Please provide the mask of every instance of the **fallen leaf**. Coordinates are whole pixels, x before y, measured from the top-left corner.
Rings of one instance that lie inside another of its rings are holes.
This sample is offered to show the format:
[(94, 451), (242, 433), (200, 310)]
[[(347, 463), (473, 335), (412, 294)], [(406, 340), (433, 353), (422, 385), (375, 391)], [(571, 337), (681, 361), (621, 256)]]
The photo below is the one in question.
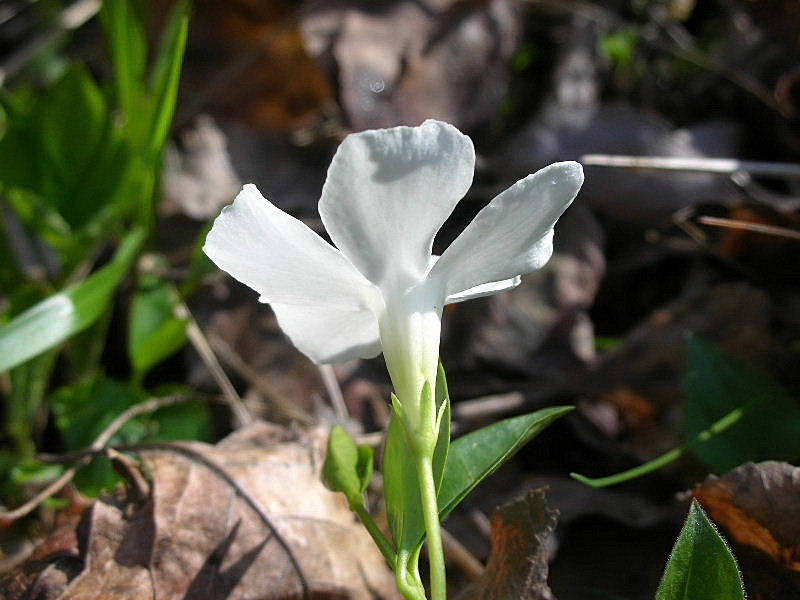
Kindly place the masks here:
[(270, 2), (247, 0), (224, 1), (210, 0), (198, 3), (193, 16), (182, 83), (182, 94), (186, 100), (178, 117), (179, 122), (201, 111), (209, 111), (217, 116), (224, 115), (247, 122), (251, 127), (280, 130), (289, 130), (309, 125), (320, 117), (323, 106), (332, 101), (332, 89), (317, 62), (306, 52), (296, 17), (296, 3), (285, 0)]
[(743, 574), (748, 595), (752, 600), (783, 600), (800, 598), (800, 511), (797, 506), (800, 495), (800, 468), (786, 463), (768, 461), (760, 463), (747, 463), (721, 476), (710, 475), (703, 483), (696, 486), (690, 492), (702, 505), (710, 517), (721, 527), (732, 544)]
[(703, 484), (694, 487), (692, 493), (702, 504), (712, 518), (719, 524), (739, 543), (758, 548), (793, 570), (800, 571), (800, 512), (797, 505), (800, 494), (800, 468), (784, 463), (770, 461), (755, 464), (748, 463), (729, 472), (721, 477), (710, 475)]
[[(259, 422), (230, 436), (215, 446), (198, 443), (156, 445), (138, 452), (151, 479), (151, 496), (134, 502), (124, 493), (99, 499), (88, 512), (77, 532), (82, 570), (64, 585), (68, 570), (50, 589), (38, 590), (39, 597), (63, 600), (94, 599), (140, 600), (150, 598), (182, 598), (186, 600), (229, 599), (348, 598), (352, 599), (397, 598), (393, 578), (374, 544), (347, 508), (344, 496), (326, 491), (319, 478), (326, 433), (316, 429), (295, 440), (278, 427)], [(12, 596), (5, 582), (0, 588), (9, 600), (32, 597), (24, 593)], [(51, 567), (44, 563), (42, 574)]]
[(545, 489), (529, 491), (524, 497), (503, 505), (491, 516), (491, 554), (483, 577), (459, 595), (460, 600), (555, 600), (547, 582), (549, 548), (559, 512), (548, 508)]

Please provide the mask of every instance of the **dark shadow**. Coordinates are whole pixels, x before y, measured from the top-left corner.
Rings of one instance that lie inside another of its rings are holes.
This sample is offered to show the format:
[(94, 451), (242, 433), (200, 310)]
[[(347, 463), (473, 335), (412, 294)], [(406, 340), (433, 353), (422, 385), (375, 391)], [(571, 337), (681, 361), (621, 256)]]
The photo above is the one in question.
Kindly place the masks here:
[(226, 570), (221, 570), (220, 568), (234, 541), (242, 521), (238, 521), (227, 535), (210, 554), (197, 574), (184, 595), (183, 600), (220, 600), (228, 597), (241, 580), (269, 540), (271, 536), (269, 536), (244, 554)]

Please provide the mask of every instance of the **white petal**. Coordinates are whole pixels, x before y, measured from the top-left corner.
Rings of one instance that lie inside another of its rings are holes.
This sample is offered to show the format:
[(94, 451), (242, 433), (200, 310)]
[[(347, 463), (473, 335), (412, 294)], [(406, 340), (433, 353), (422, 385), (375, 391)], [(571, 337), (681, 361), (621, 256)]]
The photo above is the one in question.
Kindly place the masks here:
[(352, 134), (342, 142), (329, 168), (319, 207), (324, 224), (334, 243), (368, 279), (376, 283), (403, 276), (421, 278), (427, 269), (433, 237), (471, 185), (475, 158), (472, 141), (451, 125), (429, 119), (418, 127), (398, 127)]
[(540, 268), (548, 261), (552, 253), (553, 226), (575, 197), (583, 181), (582, 166), (575, 162), (564, 162), (551, 165), (519, 181), (490, 202), (447, 249), (431, 270), (429, 277), (442, 279), (448, 296), (460, 295), (474, 287), (511, 278)]
[(448, 296), (446, 300), (446, 304), (456, 303), (497, 294), (517, 287), (521, 282), (521, 276), (515, 277), (495, 282), (491, 282), (473, 287), (463, 292)]
[(372, 358), (381, 353), (377, 321), (372, 313), (366, 310), (358, 311), (344, 310), (327, 307), (310, 307), (272, 303), (271, 306), (276, 315), (279, 325), (298, 349), (316, 363), (328, 363), (343, 362), (357, 358)]
[(260, 294), (262, 301), (307, 306), (327, 306), (354, 311), (365, 308), (371, 295), (378, 291), (352, 265), (342, 254), (298, 220), (278, 209), (262, 196), (253, 185), (246, 185), (232, 205), (225, 207), (208, 234), (203, 250), (219, 267)]

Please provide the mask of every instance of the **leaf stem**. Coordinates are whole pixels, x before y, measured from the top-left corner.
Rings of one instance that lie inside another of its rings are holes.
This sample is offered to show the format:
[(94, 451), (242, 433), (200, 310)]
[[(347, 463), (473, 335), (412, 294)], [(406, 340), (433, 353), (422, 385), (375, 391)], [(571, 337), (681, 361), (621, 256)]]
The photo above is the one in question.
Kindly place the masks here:
[(446, 579), (444, 558), (440, 528), (437, 498), (432, 467), (432, 456), (419, 453), (416, 458), (417, 471), (420, 489), (422, 508), (427, 537), (427, 545), (430, 571), (431, 591), (431, 600), (446, 600)]
[(652, 472), (678, 459), (684, 454), (700, 444), (723, 432), (731, 426), (739, 421), (753, 405), (752, 402), (733, 410), (701, 432), (694, 438), (685, 444), (669, 451), (643, 464), (628, 470), (609, 476), (598, 478), (590, 478), (577, 473), (570, 473), (571, 477), (585, 484), (595, 488), (606, 487), (628, 481)]
[(363, 504), (351, 506), (351, 508), (357, 515), (371, 536), (383, 555), (390, 565), (394, 565), (397, 557), (397, 553), (392, 545), (377, 525), (372, 517), (366, 509)]

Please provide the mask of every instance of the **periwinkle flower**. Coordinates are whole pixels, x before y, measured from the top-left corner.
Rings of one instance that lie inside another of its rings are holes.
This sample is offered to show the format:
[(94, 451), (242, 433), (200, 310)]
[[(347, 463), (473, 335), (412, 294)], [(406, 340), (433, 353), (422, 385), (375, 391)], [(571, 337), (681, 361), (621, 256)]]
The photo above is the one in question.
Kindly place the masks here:
[(434, 236), (472, 184), (475, 156), (471, 140), (449, 124), (429, 119), (420, 126), (365, 131), (348, 136), (340, 145), (329, 168), (319, 204), (320, 215), (335, 248), (295, 218), (274, 207), (253, 185), (246, 185), (235, 201), (221, 212), (207, 238), (204, 251), (221, 268), (259, 293), (261, 301), (270, 304), (282, 329), (302, 352), (318, 364), (378, 356), (381, 351), (407, 420), (416, 430), (431, 430), (435, 423), (420, 423), (419, 401), (425, 382), (435, 385), (443, 307), (447, 304), (497, 293), (518, 286), (521, 275), (542, 267), (551, 257), (554, 224), (576, 195), (583, 181), (582, 167), (576, 162), (555, 163), (521, 180), (491, 200), (439, 258), (431, 254)]

